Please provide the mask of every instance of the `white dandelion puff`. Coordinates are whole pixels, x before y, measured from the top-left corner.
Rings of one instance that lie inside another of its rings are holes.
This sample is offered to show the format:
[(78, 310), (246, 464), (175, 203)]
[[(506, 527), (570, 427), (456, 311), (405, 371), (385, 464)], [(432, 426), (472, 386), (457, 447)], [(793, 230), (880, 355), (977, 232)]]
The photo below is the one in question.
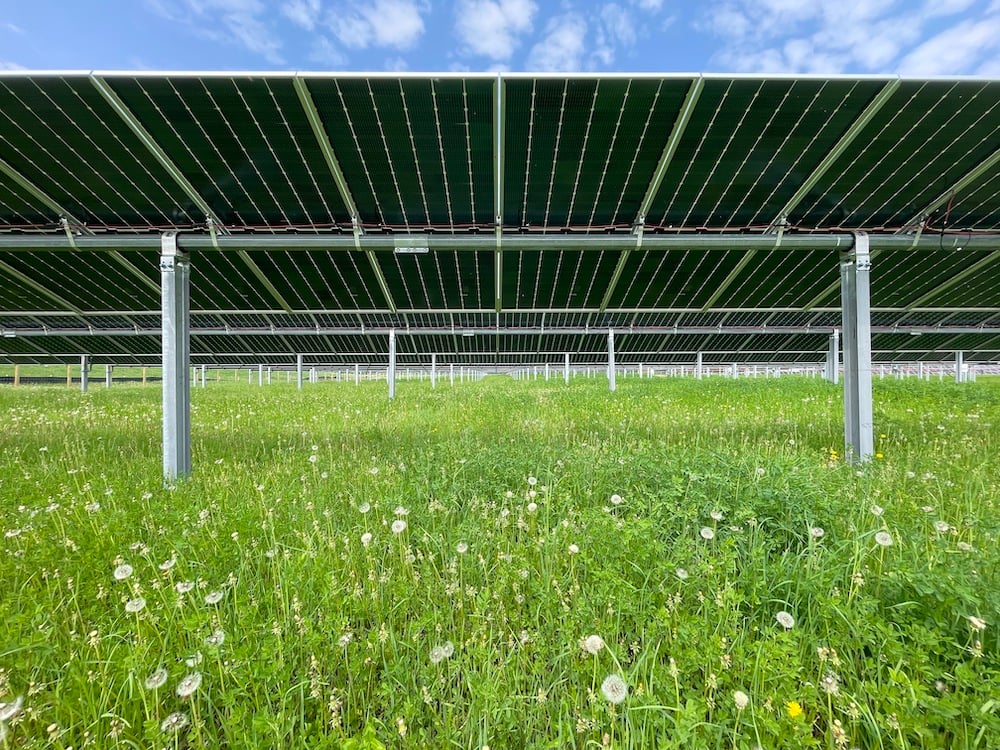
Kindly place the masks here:
[(184, 678), (178, 684), (176, 690), (177, 697), (186, 698), (194, 694), (198, 689), (202, 681), (202, 676), (200, 672), (193, 672)]
[(409, 514), (409, 510), (402, 506), (397, 506), (394, 511), (394, 515), (401, 517), (405, 516)]
[(883, 516), (884, 512), (884, 508), (878, 505), (874, 505), (870, 508), (870, 512), (874, 515), (878, 517)]
[(222, 629), (216, 629), (210, 635), (206, 637), (205, 642), (206, 645), (212, 647), (219, 647), (224, 643), (226, 635)]
[(442, 645), (435, 646), (431, 649), (430, 656), (430, 662), (433, 664), (437, 664), (453, 655), (454, 648), (453, 644), (449, 641)]
[(537, 512), (538, 506), (536, 502), (530, 502), (526, 507), (526, 509), (529, 514), (533, 514)]
[(528, 476), (527, 479), (527, 484), (532, 487), (536, 485), (538, 481), (536, 477), (532, 476)]
[(723, 519), (723, 512), (715, 510), (710, 513), (710, 517), (717, 522), (721, 522)]
[(622, 496), (616, 493), (611, 495), (610, 499), (610, 503), (616, 506), (621, 505), (624, 501)]
[(186, 714), (179, 712), (174, 712), (167, 716), (161, 724), (161, 733), (168, 735), (173, 735), (179, 733), (188, 723), (188, 718)]
[(875, 534), (875, 542), (882, 547), (888, 547), (893, 545), (893, 536), (887, 531), (880, 531)]
[(372, 535), (370, 532), (366, 532), (361, 535), (360, 540), (363, 546), (368, 547), (372, 540)]
[(463, 555), (467, 553), (469, 548), (468, 544), (463, 541), (456, 544), (456, 550), (458, 554), (463, 554)]
[(795, 622), (793, 617), (789, 612), (781, 610), (775, 616), (776, 621), (784, 628), (788, 630), (794, 627)]
[(128, 564), (121, 564), (116, 567), (113, 573), (114, 578), (119, 581), (127, 580), (133, 573), (133, 567)]
[(813, 539), (818, 539), (822, 538), (825, 534), (825, 530), (821, 527), (811, 527), (809, 531), (810, 535)]
[(179, 594), (185, 594), (193, 590), (195, 586), (194, 582), (188, 581), (179, 581), (174, 585), (175, 591)]
[(125, 611), (131, 614), (136, 614), (142, 611), (146, 606), (146, 600), (142, 597), (137, 597), (132, 599), (131, 599), (125, 604)]
[(689, 578), (689, 574), (687, 570), (683, 568), (677, 568), (675, 571), (676, 576), (682, 580), (686, 580)]
[(407, 527), (407, 522), (401, 519), (398, 519), (392, 522), (391, 529), (392, 533), (397, 535), (402, 533)]
[(616, 674), (611, 674), (606, 677), (601, 685), (601, 692), (608, 701), (613, 704), (620, 704), (626, 700), (628, 693), (628, 686), (620, 676)]
[(165, 668), (161, 667), (147, 677), (144, 683), (146, 690), (155, 690), (160, 688), (166, 683), (168, 676), (168, 672)]
[(940, 533), (947, 533), (950, 529), (950, 524), (947, 522), (942, 520), (938, 520), (934, 522), (935, 530)]
[(8, 722), (15, 717), (21, 712), (23, 705), (23, 696), (19, 696), (12, 701), (8, 702), (0, 702), (0, 723)]
[(193, 668), (201, 664), (203, 660), (203, 654), (199, 651), (192, 656), (185, 659), (185, 663), (188, 668)]
[(579, 554), (579, 549), (578, 545), (574, 544), (570, 544), (568, 547), (568, 553), (571, 555), (575, 555)]
[(358, 511), (362, 514), (367, 514), (371, 510), (371, 506), (369, 502), (365, 502), (358, 506)]
[(581, 649), (588, 654), (592, 655), (596, 655), (605, 647), (605, 643), (601, 636), (593, 634), (581, 639), (580, 644)]
[(171, 557), (163, 562), (158, 566), (159, 570), (164, 572), (168, 571), (173, 568), (177, 561), (175, 557)]
[(970, 627), (976, 632), (982, 632), (986, 627), (987, 623), (983, 619), (976, 616), (969, 616), (968, 619)]
[(222, 600), (223, 596), (223, 591), (215, 590), (206, 595), (204, 599), (205, 603), (209, 605), (213, 605), (217, 604)]
[(702, 527), (699, 533), (701, 537), (705, 540), (713, 540), (715, 536), (715, 532), (712, 528), (708, 527)]

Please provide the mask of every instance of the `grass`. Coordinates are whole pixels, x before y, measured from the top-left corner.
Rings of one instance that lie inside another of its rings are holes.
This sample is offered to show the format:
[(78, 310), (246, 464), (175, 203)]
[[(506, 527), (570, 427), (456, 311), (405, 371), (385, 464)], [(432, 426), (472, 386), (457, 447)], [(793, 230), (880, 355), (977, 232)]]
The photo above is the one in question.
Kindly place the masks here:
[[(491, 378), (476, 384), (399, 383), (395, 402), (387, 402), (384, 383), (249, 386), (225, 381), (192, 392), (194, 477), (170, 487), (161, 483), (159, 388), (119, 385), (82, 394), (66, 387), (0, 388), (0, 591), (0, 702), (24, 701), (16, 716), (0, 723), (0, 747), (585, 748), (993, 748), (1000, 747), (998, 534), (1000, 383), (983, 377), (977, 384), (876, 381), (877, 460), (860, 471), (843, 463), (839, 390), (819, 380), (626, 379), (612, 395), (600, 379), (519, 381)], [(201, 680), (189, 696), (177, 695), (183, 680), (197, 673)]]

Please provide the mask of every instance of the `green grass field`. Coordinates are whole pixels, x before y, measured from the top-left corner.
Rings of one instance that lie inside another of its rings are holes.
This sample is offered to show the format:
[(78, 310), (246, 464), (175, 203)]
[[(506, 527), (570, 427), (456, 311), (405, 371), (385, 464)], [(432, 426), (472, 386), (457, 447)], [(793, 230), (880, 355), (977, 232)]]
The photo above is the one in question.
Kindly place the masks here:
[(861, 471), (843, 462), (840, 390), (820, 380), (627, 379), (610, 395), (603, 380), (521, 381), (495, 377), (431, 391), (427, 382), (403, 382), (390, 403), (383, 383), (250, 386), (225, 381), (192, 391), (194, 477), (171, 487), (161, 483), (159, 387), (4, 387), (0, 395), (0, 737), (0, 747), (67, 748), (802, 748), (1000, 748), (998, 496), (1000, 492), (1000, 383), (875, 382), (877, 459)]

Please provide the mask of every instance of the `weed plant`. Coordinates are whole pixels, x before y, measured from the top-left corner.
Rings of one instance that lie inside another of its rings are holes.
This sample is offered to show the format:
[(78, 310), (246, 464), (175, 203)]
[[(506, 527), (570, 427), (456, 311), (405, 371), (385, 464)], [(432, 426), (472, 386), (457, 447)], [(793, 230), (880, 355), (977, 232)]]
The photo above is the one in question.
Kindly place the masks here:
[(984, 748), (1000, 748), (1000, 603), (997, 500), (1000, 494), (1000, 383), (876, 382), (876, 457), (862, 469), (843, 462), (840, 389), (818, 380), (623, 379), (613, 395), (601, 380), (515, 381), (494, 377), (475, 384), (400, 383), (393, 403), (379, 383), (251, 386), (222, 381), (193, 391), (193, 477), (164, 487), (161, 477), (159, 390), (153, 386), (94, 387), (87, 395), (58, 387), (0, 389), (0, 748), (113, 748)]

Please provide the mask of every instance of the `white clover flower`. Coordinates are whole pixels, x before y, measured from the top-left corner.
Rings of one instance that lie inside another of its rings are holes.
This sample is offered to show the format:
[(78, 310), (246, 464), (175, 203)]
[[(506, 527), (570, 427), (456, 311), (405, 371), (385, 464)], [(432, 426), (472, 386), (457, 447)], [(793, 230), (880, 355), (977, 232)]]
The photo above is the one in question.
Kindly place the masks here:
[(884, 530), (876, 533), (875, 536), (875, 540), (878, 545), (884, 547), (892, 546), (893, 542), (893, 538), (889, 532)]
[(407, 522), (401, 519), (396, 519), (391, 525), (391, 529), (392, 533), (397, 535), (402, 533), (407, 527)]
[(592, 634), (580, 640), (580, 648), (589, 655), (597, 655), (605, 646), (604, 640), (598, 635)]
[(366, 532), (361, 535), (360, 540), (363, 546), (368, 547), (372, 540), (372, 535), (370, 532)]
[(827, 671), (826, 673), (820, 681), (820, 688), (829, 695), (836, 695), (839, 691), (839, 677), (834, 671)]
[(144, 683), (146, 690), (155, 690), (160, 688), (166, 683), (168, 676), (168, 672), (165, 668), (161, 667), (147, 677)]
[(969, 543), (964, 541), (960, 541), (956, 543), (958, 549), (965, 552), (969, 552), (973, 551), (973, 546)]
[(213, 605), (218, 604), (222, 600), (223, 596), (223, 592), (219, 590), (215, 590), (206, 595), (204, 599), (205, 603), (209, 605)]
[(340, 636), (338, 640), (338, 645), (342, 648), (346, 648), (350, 644), (353, 639), (353, 633), (349, 632), (346, 632)]
[(127, 580), (133, 573), (133, 567), (128, 564), (121, 564), (116, 567), (113, 573), (114, 578), (119, 581)]
[(825, 534), (825, 530), (821, 527), (811, 527), (809, 531), (810, 535), (813, 539), (818, 539), (822, 538)]
[(709, 527), (702, 527), (699, 533), (701, 537), (705, 540), (713, 540), (715, 536), (715, 533), (713, 529)]
[(161, 724), (161, 732), (166, 735), (174, 735), (187, 726), (189, 720), (186, 714), (179, 712), (174, 712), (167, 716)]
[(787, 630), (793, 628), (795, 622), (793, 616), (786, 611), (780, 611), (776, 614), (775, 618), (780, 625)]
[(608, 701), (613, 704), (620, 704), (626, 700), (628, 693), (628, 686), (620, 676), (616, 674), (611, 674), (606, 677), (601, 685), (601, 692)]
[(456, 544), (456, 550), (458, 554), (463, 554), (463, 555), (467, 553), (469, 548), (468, 544), (463, 541)]
[(934, 522), (935, 530), (940, 533), (947, 533), (950, 529), (950, 524), (947, 522), (942, 520), (938, 520)]
[(146, 600), (141, 597), (136, 597), (128, 601), (125, 606), (125, 611), (131, 614), (136, 614), (142, 611), (146, 606)]
[(194, 589), (195, 585), (192, 581), (179, 581), (174, 585), (175, 591), (179, 594), (184, 594), (189, 592)]
[(733, 694), (734, 703), (738, 711), (744, 710), (749, 704), (749, 697), (743, 690), (736, 690)]
[(176, 689), (176, 694), (181, 698), (185, 698), (189, 697), (197, 691), (202, 681), (202, 677), (201, 673), (196, 671), (191, 673), (179, 682)]
[(977, 632), (981, 632), (985, 629), (987, 624), (984, 620), (976, 616), (969, 616), (968, 618), (969, 624), (973, 631)]
[(618, 494), (612, 494), (610, 498), (610, 503), (616, 506), (621, 504), (624, 502), (622, 497)]

